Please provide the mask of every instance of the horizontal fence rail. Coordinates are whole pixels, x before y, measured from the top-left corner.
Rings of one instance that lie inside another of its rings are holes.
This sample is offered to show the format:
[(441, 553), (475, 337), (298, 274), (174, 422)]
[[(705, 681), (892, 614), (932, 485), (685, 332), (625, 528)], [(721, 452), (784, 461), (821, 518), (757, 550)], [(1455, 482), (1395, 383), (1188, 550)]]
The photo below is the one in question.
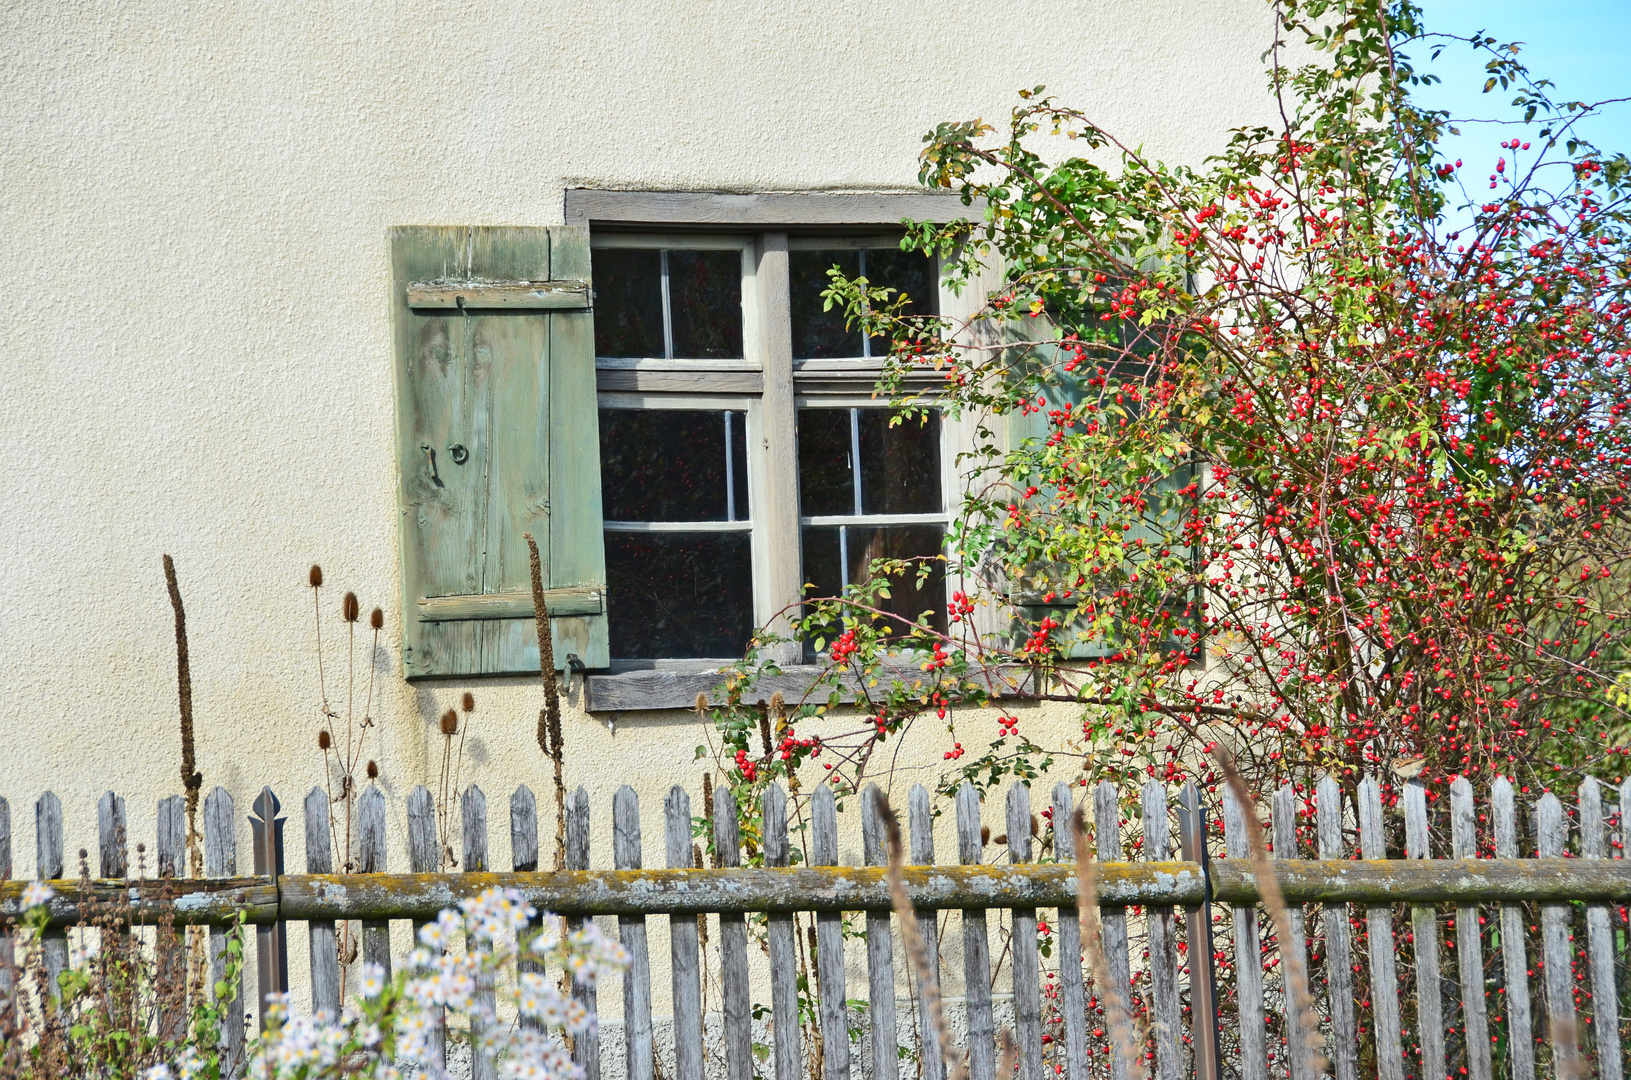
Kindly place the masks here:
[[(1129, 808), (1114, 785), (1055, 787), (1049, 806), (1033, 817), (1030, 789), (1015, 785), (998, 806), (965, 783), (954, 798), (955, 862), (937, 859), (931, 797), (919, 785), (899, 808), (907, 850), (904, 877), (927, 957), (897, 956), (883, 829), (870, 788), (859, 799), (862, 866), (840, 866), (835, 793), (820, 785), (795, 814), (783, 789), (772, 785), (757, 808), (756, 866), (745, 866), (737, 809), (728, 790), (707, 793), (700, 819), (680, 786), (663, 803), (659, 833), (643, 841), (639, 799), (625, 786), (611, 800), (613, 869), (589, 869), (590, 799), (581, 787), (566, 801), (564, 870), (540, 870), (537, 801), (524, 785), (508, 799), (511, 869), (489, 865), (487, 797), (474, 784), (442, 806), (421, 786), (403, 800), (409, 845), (393, 873), (386, 843), (387, 796), (371, 786), (353, 802), (351, 828), (335, 832), (328, 792), (315, 787), (302, 802), (305, 872), (285, 872), (282, 808), (269, 788), (253, 800), (254, 874), (240, 873), (232, 796), (218, 787), (203, 801), (203, 878), (187, 878), (181, 798), (160, 802), (154, 879), (131, 879), (124, 800), (109, 792), (99, 800), (91, 880), (67, 878), (60, 802), (48, 791), (35, 802), (36, 874), (57, 887), (40, 947), (47, 971), (62, 971), (83, 903), (117, 906), (131, 922), (209, 926), (209, 958), (217, 981), (224, 971), (225, 927), (240, 918), (256, 925), (259, 998), (289, 989), (288, 924), (306, 923), (313, 1009), (340, 1008), (342, 953), (391, 966), (391, 920), (423, 925), (445, 908), (499, 885), (572, 922), (613, 916), (632, 965), (622, 978), (622, 1080), (814, 1080), (887, 1080), (946, 1080), (937, 1031), (923, 1008), (895, 1016), (901, 984), (919, 995), (917, 960), (939, 981), (961, 955), (961, 1046), (971, 1080), (997, 1080), (998, 990), (1017, 1057), (1013, 1080), (1128, 1080), (1140, 1066), (1152, 1080), (1314, 1076), (1296, 1047), (1317, 1043), (1336, 1080), (1458, 1076), (1523, 1080), (1568, 1072), (1620, 1080), (1631, 861), (1623, 858), (1631, 782), (1613, 790), (1588, 779), (1569, 808), (1549, 793), (1522, 807), (1509, 782), (1498, 779), (1481, 807), (1464, 779), (1435, 803), (1419, 783), (1385, 789), (1368, 778), (1347, 793), (1329, 776), (1305, 788), (1282, 787), (1251, 808), (1223, 797), (1211, 828), (1208, 805), (1193, 784), (1173, 794), (1152, 779)], [(1100, 970), (1084, 967), (1072, 816), (1086, 813), (1102, 922)], [(1262, 910), (1247, 839), (1248, 814), (1257, 814), (1272, 842), (1272, 868), (1290, 911), (1286, 941)], [(660, 1046), (652, 1013), (650, 918), (667, 918), (673, 1020)], [(1138, 1016), (1141, 1061), (1111, 1043), (1103, 1001), (1113, 991)], [(1310, 973), (1314, 1013), (1298, 1016), (1284, 971), (1291, 955)], [(245, 1004), (241, 990), (221, 1023), (231, 1062), (242, 1054)], [(591, 1080), (603, 1080), (599, 1034), (575, 1040), (572, 1055)], [(845, 936), (864, 935), (865, 997), (845, 972)], [(0, 798), (0, 878), (11, 876), (11, 808)], [(0, 917), (19, 919), (24, 882), (0, 880)], [(768, 964), (769, 986), (751, 986), (749, 952)], [(496, 1076), (491, 1062), (475, 1060), (472, 1077)], [(448, 1053), (440, 1030), (431, 1050), (440, 1066)], [(578, 1000), (593, 1010), (597, 990), (578, 987)]]
[[(298, 874), (206, 880), (185, 891), (166, 881), (91, 880), (86, 895), (93, 903), (130, 902), (135, 923), (152, 925), (166, 912), (176, 925), (225, 925), (236, 921), (241, 910), (247, 923), (263, 924), (285, 920), (434, 919), (439, 912), (492, 887), (513, 888), (539, 910), (556, 914), (597, 916), (888, 910), (891, 906), (886, 868), (815, 867), (777, 868), (393, 874)], [(1508, 862), (1488, 860), (1276, 860), (1273, 868), (1288, 903), (1444, 904), (1460, 902), (1631, 902), (1631, 862), (1539, 858)], [(903, 873), (910, 902), (919, 908), (952, 909), (1072, 906), (1077, 900), (1077, 874), (1071, 865), (905, 867)], [(1100, 903), (1110, 906), (1191, 906), (1207, 900), (1207, 875), (1199, 863), (1175, 862), (1096, 864)], [(1211, 900), (1233, 904), (1261, 902), (1261, 893), (1245, 859), (1210, 863)], [(48, 904), (50, 926), (69, 926), (79, 921), (80, 879), (50, 881), (59, 894)], [(0, 919), (21, 917), (24, 882), (0, 883)]]

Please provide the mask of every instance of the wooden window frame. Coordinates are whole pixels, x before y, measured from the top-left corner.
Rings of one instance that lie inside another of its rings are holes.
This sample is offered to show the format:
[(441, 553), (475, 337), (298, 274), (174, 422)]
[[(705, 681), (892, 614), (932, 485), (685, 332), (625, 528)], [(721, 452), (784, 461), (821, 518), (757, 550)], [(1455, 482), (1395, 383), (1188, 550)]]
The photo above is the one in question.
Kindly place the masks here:
[[(732, 409), (748, 413), (748, 470), (756, 624), (788, 627), (778, 614), (802, 597), (802, 564), (796, 428), (798, 408), (881, 407), (870, 393), (883, 359), (795, 361), (792, 352), (789, 252), (800, 249), (880, 247), (879, 240), (899, 236), (902, 219), (947, 220), (978, 214), (957, 197), (922, 193), (773, 193), (754, 195), (571, 190), (566, 195), (566, 220), (591, 228), (591, 247), (743, 248), (744, 357), (740, 360), (596, 359), (600, 408)], [(611, 673), (588, 676), (584, 703), (592, 713), (688, 708), (717, 685), (719, 668), (738, 658), (629, 660), (613, 657)], [(948, 526), (961, 492), (956, 470), (957, 454), (973, 432), (967, 425), (942, 418), (942, 514), (906, 516)], [(798, 697), (821, 669), (801, 664), (801, 646), (787, 642), (773, 656), (785, 672), (774, 689)], [(937, 297), (941, 310), (955, 314), (966, 301), (942, 286)]]

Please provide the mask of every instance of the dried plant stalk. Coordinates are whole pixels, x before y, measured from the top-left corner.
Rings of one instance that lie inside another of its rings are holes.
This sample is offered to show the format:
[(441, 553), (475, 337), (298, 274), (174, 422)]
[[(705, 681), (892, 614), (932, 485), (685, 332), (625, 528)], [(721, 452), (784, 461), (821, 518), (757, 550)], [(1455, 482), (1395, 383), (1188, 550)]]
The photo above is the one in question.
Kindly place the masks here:
[(1230, 752), (1220, 743), (1213, 742), (1211, 752), (1224, 772), (1228, 784), (1241, 809), (1252, 854), (1252, 870), (1263, 904), (1270, 912), (1281, 947), (1281, 961), (1292, 1006), (1297, 1010), (1300, 1025), (1306, 1034), (1302, 1048), (1287, 1047), (1305, 1057), (1310, 1075), (1325, 1076), (1328, 1063), (1322, 1052), (1323, 1042), (1303, 957), (1287, 947), (1294, 939), (1290, 913), (1269, 854), (1261, 825), (1252, 809), (1255, 804)]
[(182, 760), (181, 769), (188, 825), (187, 842), (189, 857), (189, 872), (194, 878), (202, 875), (202, 857), (201, 838), (197, 829), (197, 810), (203, 777), (196, 767), (190, 662), (184, 609), (173, 561), (169, 554), (163, 554), (162, 561), (167, 588), (174, 613)]
[(540, 668), (546, 699), (539, 715), (537, 737), (541, 750), (552, 760), (556, 801), (556, 851), (554, 869), (560, 870), (565, 868), (564, 808), (566, 795), (563, 774), (562, 728), (558, 685), (556, 677), (552, 638), (542, 578), (541, 560), (536, 542), (531, 532), (524, 535), (529, 550), (530, 577), (540, 657)]
[(1141, 1048), (1144, 1041), (1135, 1031), (1127, 1004), (1112, 980), (1102, 952), (1100, 910), (1096, 882), (1096, 864), (1087, 841), (1083, 811), (1076, 808), (1072, 821), (1078, 855), (1076, 865), (1080, 935), (1090, 971), (1103, 999), (1112, 1044), (1125, 1063), (1131, 1080), (1145, 1080), (1146, 1076)]
[(906, 891), (904, 876), (904, 852), (899, 822), (881, 791), (875, 790), (875, 803), (880, 820), (886, 825), (888, 860), (887, 876), (892, 906), (900, 922), (903, 941), (916, 973), (921, 1004), (933, 1027), (947, 1071), (948, 1080), (965, 1080), (964, 1063), (956, 1051), (944, 1013), (937, 974), (931, 967), (915, 909)]

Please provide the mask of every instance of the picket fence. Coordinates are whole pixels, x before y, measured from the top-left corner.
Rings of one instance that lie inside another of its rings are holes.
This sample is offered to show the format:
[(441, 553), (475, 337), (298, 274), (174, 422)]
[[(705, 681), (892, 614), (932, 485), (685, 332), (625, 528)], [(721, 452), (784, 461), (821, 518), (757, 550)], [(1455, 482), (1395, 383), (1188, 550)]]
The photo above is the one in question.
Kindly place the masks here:
[[(1291, 940), (1267, 943), (1241, 806), (1222, 798), (1225, 858), (1209, 858), (1203, 793), (1186, 784), (1175, 805), (1180, 849), (1174, 858), (1168, 789), (1152, 780), (1126, 818), (1113, 784), (1100, 784), (1090, 797), (1107, 978), (1140, 1014), (1147, 1074), (1159, 1080), (1310, 1075), (1309, 1063), (1285, 1051), (1305, 1038), (1280, 975), (1291, 952), (1310, 960), (1323, 1049), (1336, 1080), (1465, 1077), (1476, 1080), (1570, 1074), (1622, 1078), (1621, 993), (1631, 861), (1622, 859), (1621, 807), (1631, 807), (1631, 782), (1612, 790), (1588, 780), (1579, 788), (1574, 834), (1563, 802), (1547, 792), (1522, 816), (1511, 783), (1498, 779), (1481, 814), (1464, 779), (1453, 782), (1446, 811), (1413, 782), (1387, 811), (1375, 779), (1361, 782), (1355, 807), (1328, 776), (1306, 796), (1285, 786), (1265, 805), (1278, 879), (1293, 916)], [(614, 915), (632, 966), (622, 979), (626, 1080), (702, 1080), (706, 1071), (698, 914), (717, 914), (725, 1078), (754, 1080), (748, 915), (765, 915), (774, 1080), (801, 1080), (809, 1064), (801, 1030), (795, 914), (815, 913), (814, 986), (823, 1080), (849, 1080), (853, 1064), (899, 1061), (896, 981), (884, 825), (870, 796), (860, 798), (865, 867), (839, 867), (836, 801), (828, 785), (810, 795), (808, 848), (794, 859), (784, 790), (773, 785), (762, 796), (761, 867), (743, 867), (737, 810), (728, 791), (716, 791), (711, 813), (715, 868), (695, 869), (691, 799), (678, 785), (664, 802), (664, 870), (646, 870), (636, 792), (625, 786), (612, 799), (615, 870), (589, 870), (589, 797), (581, 787), (567, 799), (564, 872), (540, 871), (536, 799), (524, 785), (510, 798), (511, 873), (488, 867), (486, 796), (473, 784), (459, 798), (460, 873), (446, 873), (433, 795), (419, 786), (406, 797), (409, 874), (387, 872), (385, 792), (371, 785), (358, 798), (360, 874), (334, 874), (326, 790), (316, 787), (305, 800), (306, 873), (285, 873), (280, 805), (268, 787), (252, 807), (253, 875), (238, 874), (232, 796), (218, 787), (203, 801), (205, 878), (186, 879), (184, 806), (179, 795), (159, 803), (155, 879), (130, 881), (123, 800), (110, 791), (99, 802), (95, 897), (125, 901), (138, 919), (207, 925), (219, 980), (226, 926), (242, 911), (256, 928), (260, 996), (288, 988), (286, 924), (306, 923), (313, 1007), (337, 1009), (340, 992), (335, 920), (360, 920), (362, 958), (390, 967), (389, 919), (432, 920), (441, 909), (495, 884), (516, 887), (537, 907), (575, 920)], [(1070, 823), (1080, 789), (1060, 783), (1047, 810), (1053, 837), (1035, 835), (1029, 788), (1015, 784), (1004, 801), (1006, 863), (987, 863), (979, 791), (965, 783), (956, 795), (957, 865), (937, 864), (930, 795), (918, 785), (907, 798), (908, 886), (937, 973), (942, 933), (960, 934), (970, 1080), (993, 1080), (998, 1070), (989, 913), (1006, 914), (1017, 1080), (1129, 1078), (1134, 1067), (1106, 1037), (1091, 979), (1084, 978)], [(669, 917), (675, 1057), (655, 1062), (646, 919)], [(864, 912), (868, 1001), (861, 1046), (853, 1046), (843, 946), (844, 912)], [(35, 802), (38, 878), (64, 879), (61, 803), (48, 791)], [(43, 948), (49, 971), (67, 964), (66, 928), (77, 920), (81, 882), (60, 879)], [(917, 1054), (907, 1062), (921, 1080), (947, 1080), (927, 1010), (915, 1009)], [(1050, 941), (1058, 969), (1044, 976), (1038, 948), (1038, 911), (1056, 910)], [(597, 1035), (572, 1047), (591, 1080), (602, 1075)], [(10, 809), (0, 799), (0, 868), (11, 877)], [(0, 918), (19, 916), (22, 882), (0, 884)], [(1121, 826), (1141, 818), (1138, 861), (1127, 860)], [(240, 993), (225, 1029), (242, 1050), (244, 996)], [(1228, 905), (1229, 933), (1214, 941), (1212, 904)], [(1401, 945), (1409, 944), (1415, 991), (1400, 974)], [(1402, 817), (1403, 859), (1388, 838)], [(1318, 905), (1319, 927), (1310, 932), (1307, 905)], [(475, 1061), (475, 1077), (492, 1076), (490, 1062)], [(577, 989), (591, 1009), (596, 991)]]

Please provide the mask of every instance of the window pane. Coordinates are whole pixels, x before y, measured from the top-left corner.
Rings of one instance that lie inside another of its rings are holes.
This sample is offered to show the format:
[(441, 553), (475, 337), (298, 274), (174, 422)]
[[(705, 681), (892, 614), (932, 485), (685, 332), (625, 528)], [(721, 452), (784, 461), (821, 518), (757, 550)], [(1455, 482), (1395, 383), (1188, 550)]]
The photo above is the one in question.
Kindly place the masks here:
[(942, 509), (939, 412), (932, 412), (927, 420), (906, 419), (891, 428), (889, 410), (867, 409), (859, 411), (862, 485), (862, 511), (867, 514), (936, 513)]
[(597, 355), (606, 357), (661, 358), (664, 354), (662, 320), (660, 253), (655, 250), (621, 249), (598, 249), (592, 252), (592, 271), (595, 295), (594, 306), (595, 346)]
[(859, 357), (863, 352), (859, 330), (846, 328), (843, 310), (839, 306), (824, 312), (821, 292), (830, 286), (829, 269), (836, 264), (849, 279), (860, 275), (859, 251), (799, 251), (790, 252), (790, 310), (794, 358), (798, 359)]
[(733, 657), (743, 653), (753, 630), (751, 543), (749, 533), (662, 534), (609, 532), (605, 534), (608, 583), (608, 609), (611, 655), (621, 659)]
[(800, 481), (800, 513), (804, 516), (851, 514), (855, 512), (853, 477), (850, 409), (804, 409), (797, 412), (797, 428)]
[[(600, 411), (600, 445), (604, 519), (610, 521), (715, 521), (728, 519), (725, 414), (717, 411), (604, 409)], [(745, 413), (731, 413), (733, 470), (737, 475), (736, 520), (749, 520), (746, 486)]]
[(731, 482), (734, 498), (732, 520), (750, 520), (748, 490), (746, 436), (746, 412), (726, 413), (729, 424)]
[(943, 632), (946, 626), (944, 561), (937, 559), (943, 548), (943, 527), (938, 525), (899, 525), (885, 526), (806, 527), (802, 531), (805, 582), (815, 586), (807, 595), (818, 597), (838, 596), (844, 583), (840, 578), (840, 565), (846, 568), (848, 584), (865, 584), (869, 579), (869, 567), (875, 559), (909, 559), (930, 560), (931, 571), (920, 589), (917, 585), (917, 565), (891, 579), (890, 598), (878, 598), (877, 607), (912, 622), (925, 611), (931, 612), (931, 626)]
[(743, 336), (741, 291), (742, 257), (740, 251), (675, 251), (668, 251), (669, 283), (674, 357), (693, 359), (730, 359), (743, 357)]
[[(901, 251), (897, 248), (869, 249), (866, 253), (866, 277), (872, 287), (889, 287), (906, 293), (910, 301), (902, 313), (910, 315), (929, 315), (935, 312), (937, 287), (932, 260), (922, 253)], [(889, 350), (889, 340), (882, 336), (874, 336), (871, 342), (871, 355), (878, 357), (886, 356)]]

